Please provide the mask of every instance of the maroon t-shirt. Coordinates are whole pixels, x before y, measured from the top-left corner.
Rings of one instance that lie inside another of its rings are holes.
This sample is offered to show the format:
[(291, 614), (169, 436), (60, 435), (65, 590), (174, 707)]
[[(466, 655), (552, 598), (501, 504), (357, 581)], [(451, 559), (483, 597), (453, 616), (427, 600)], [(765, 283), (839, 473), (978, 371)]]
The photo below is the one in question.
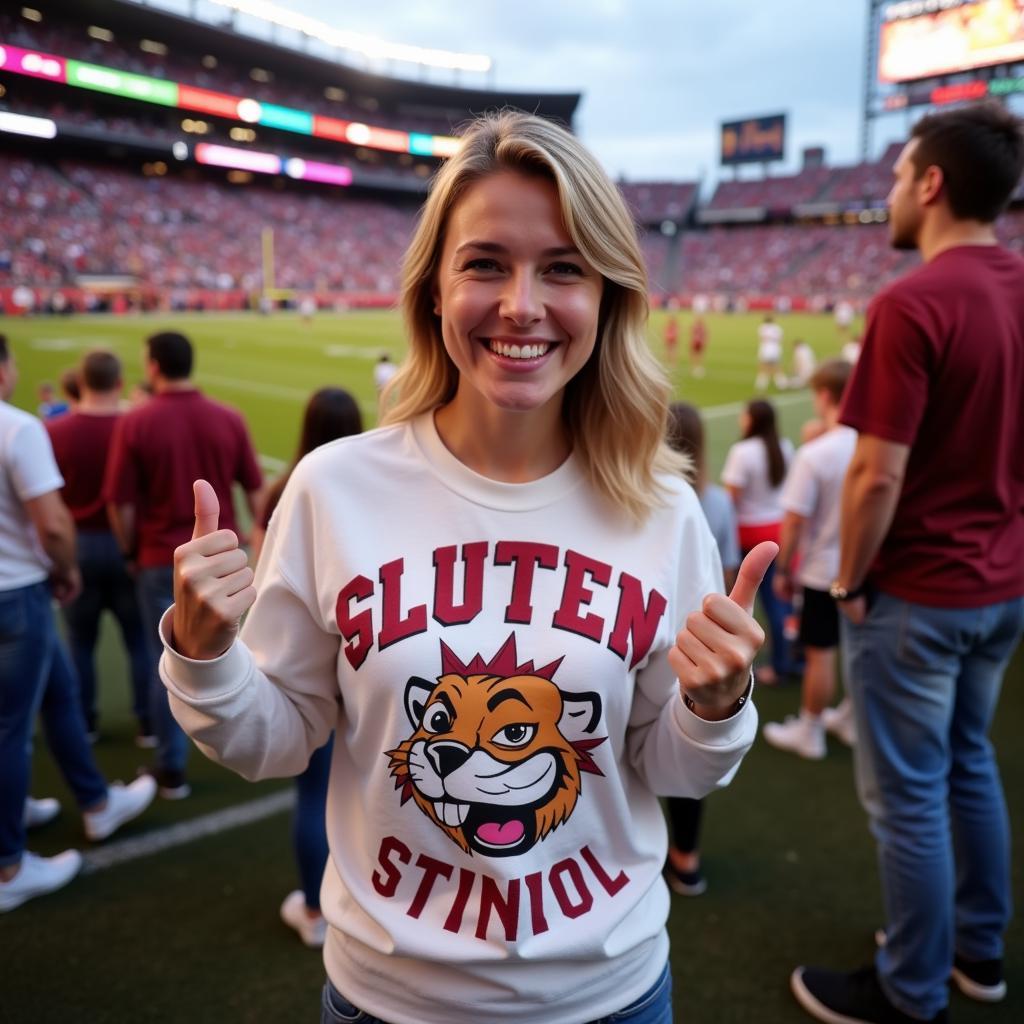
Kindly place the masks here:
[(231, 487), (236, 480), (249, 492), (261, 487), (262, 478), (242, 415), (236, 411), (203, 396), (197, 389), (160, 392), (142, 406), (123, 415), (115, 430), (104, 485), (104, 497), (109, 503), (135, 505), (139, 564), (142, 568), (172, 565), (174, 549), (191, 538), (194, 525), (193, 480), (203, 477), (212, 484), (220, 502), (220, 528), (236, 529)]
[(117, 412), (97, 414), (74, 411), (43, 423), (49, 433), (57, 464), (65, 481), (62, 495), (71, 512), (79, 530), (110, 530), (103, 492), (104, 477), (112, 436), (121, 414)]
[(1024, 260), (998, 246), (962, 246), (947, 250), (882, 292), (870, 306), (862, 352), (844, 398), (840, 420), (861, 433), (911, 446), (905, 477), (894, 518), (869, 576), (882, 590), (909, 601), (938, 607), (976, 607), (1024, 595)]

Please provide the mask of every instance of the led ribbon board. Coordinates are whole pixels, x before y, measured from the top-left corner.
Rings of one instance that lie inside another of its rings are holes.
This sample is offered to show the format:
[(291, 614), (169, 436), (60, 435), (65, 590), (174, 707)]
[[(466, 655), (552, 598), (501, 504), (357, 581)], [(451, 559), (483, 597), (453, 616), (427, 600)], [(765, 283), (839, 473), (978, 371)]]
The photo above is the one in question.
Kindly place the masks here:
[(423, 156), (448, 157), (457, 149), (459, 140), (453, 137), (407, 132), (317, 115), (296, 109), (194, 87), (0, 43), (0, 70), (64, 83), (68, 85), (139, 101), (152, 103), (299, 134), (376, 149)]

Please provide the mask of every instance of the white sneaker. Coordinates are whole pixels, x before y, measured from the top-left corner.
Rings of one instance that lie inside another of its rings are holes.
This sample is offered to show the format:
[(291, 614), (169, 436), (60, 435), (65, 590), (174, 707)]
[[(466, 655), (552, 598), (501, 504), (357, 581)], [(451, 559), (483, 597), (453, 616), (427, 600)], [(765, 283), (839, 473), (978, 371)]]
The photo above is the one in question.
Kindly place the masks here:
[(23, 816), (24, 825), (28, 829), (36, 828), (48, 823), (58, 816), (62, 807), (56, 798), (47, 798), (37, 799), (27, 796), (25, 802)]
[(137, 778), (127, 786), (120, 782), (112, 783), (108, 789), (106, 806), (102, 810), (83, 813), (85, 832), (87, 837), (93, 841), (100, 841), (110, 836), (122, 825), (140, 815), (154, 799), (157, 789), (157, 782), (152, 776), (144, 775)]
[(811, 760), (822, 760), (826, 755), (825, 730), (820, 718), (802, 716), (788, 716), (783, 723), (768, 722), (763, 729), (764, 739), (772, 746)]
[(311, 948), (321, 948), (324, 944), (326, 936), (326, 921), (322, 915), (311, 919), (306, 912), (306, 904), (304, 895), (301, 890), (295, 890), (288, 894), (280, 907), (280, 915), (283, 922), (296, 931), (305, 945)]
[(12, 910), (31, 898), (57, 890), (71, 881), (81, 868), (82, 858), (78, 851), (69, 849), (55, 856), (47, 858), (25, 851), (22, 856), (18, 873), (7, 882), (0, 882), (0, 913)]
[(827, 732), (831, 733), (847, 746), (852, 747), (856, 744), (856, 727), (851, 701), (847, 696), (834, 708), (826, 708), (822, 713), (822, 721)]

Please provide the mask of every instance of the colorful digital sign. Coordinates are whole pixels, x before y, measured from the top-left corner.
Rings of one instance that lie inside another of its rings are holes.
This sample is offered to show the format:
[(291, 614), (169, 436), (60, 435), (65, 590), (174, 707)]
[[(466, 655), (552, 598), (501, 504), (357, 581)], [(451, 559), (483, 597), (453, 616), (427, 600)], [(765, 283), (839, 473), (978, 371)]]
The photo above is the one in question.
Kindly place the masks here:
[(734, 165), (746, 163), (761, 163), (784, 159), (786, 116), (780, 114), (723, 123), (721, 127), (721, 164)]
[(878, 79), (884, 83), (895, 84), (1001, 64), (1024, 61), (1024, 0), (965, 0), (960, 3), (927, 14), (913, 13), (917, 8), (907, 4), (895, 3), (885, 9), (881, 26), (878, 59)]
[(417, 155), (442, 157), (452, 155), (460, 141), (451, 137), (407, 132), (317, 115), (297, 109), (198, 88), (183, 84), (24, 49), (0, 43), (0, 70), (65, 83), (71, 86), (241, 122), (370, 148)]

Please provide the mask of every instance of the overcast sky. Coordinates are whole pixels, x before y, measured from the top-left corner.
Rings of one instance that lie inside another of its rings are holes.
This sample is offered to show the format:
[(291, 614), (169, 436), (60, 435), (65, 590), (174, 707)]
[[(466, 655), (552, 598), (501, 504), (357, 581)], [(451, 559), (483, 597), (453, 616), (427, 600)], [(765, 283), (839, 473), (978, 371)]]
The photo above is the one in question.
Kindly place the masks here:
[[(717, 173), (718, 145), (717, 124), (722, 120), (783, 111), (788, 113), (787, 163), (794, 168), (804, 145), (825, 144), (830, 164), (855, 162), (858, 158), (866, 40), (866, 0), (501, 0), (405, 2), (378, 0), (356, 4), (325, 3), (320, 0), (276, 0), (280, 4), (343, 28), (403, 43), (489, 54), (494, 61), (497, 87), (582, 92), (575, 128), (612, 174), (634, 180), (713, 178)], [(907, 130), (901, 116), (878, 124), (874, 153)], [(482, 76), (464, 76), (463, 81), (484, 82)]]

